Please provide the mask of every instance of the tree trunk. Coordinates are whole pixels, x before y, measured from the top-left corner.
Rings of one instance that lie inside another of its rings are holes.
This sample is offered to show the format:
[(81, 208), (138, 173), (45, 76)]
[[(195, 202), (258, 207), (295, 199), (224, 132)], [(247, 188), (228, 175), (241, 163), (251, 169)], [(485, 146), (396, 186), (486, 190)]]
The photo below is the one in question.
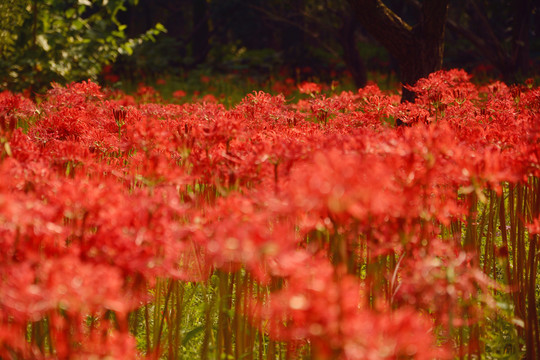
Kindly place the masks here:
[(366, 86), (367, 82), (367, 69), (364, 62), (359, 53), (358, 50), (355, 37), (355, 32), (356, 28), (353, 17), (347, 17), (343, 19), (344, 23), (340, 30), (338, 35), (340, 44), (341, 44), (343, 52), (343, 59), (353, 79), (355, 86), (359, 88)]
[(512, 44), (512, 58), (515, 65), (515, 74), (524, 76), (523, 75), (528, 73), (530, 65), (530, 31), (529, 29), (531, 21), (531, 14), (533, 11), (533, 7), (532, 0), (521, 0), (516, 3), (513, 23)]
[(444, 32), (449, 0), (425, 0), (422, 4), (420, 22), (414, 27), (410, 26), (391, 10), (383, 4), (382, 0), (349, 0), (357, 19), (363, 27), (397, 59), (399, 65), (401, 81), (403, 85), (402, 101), (415, 102), (415, 93), (405, 89), (405, 85), (414, 85), (419, 79), (427, 76), (431, 73), (441, 69), (444, 47)]
[(192, 0), (193, 10), (193, 22), (194, 32), (192, 44), (193, 54), (193, 65), (197, 65), (205, 61), (210, 49), (209, 41), (210, 33), (208, 20), (208, 6), (206, 1), (196, 0)]

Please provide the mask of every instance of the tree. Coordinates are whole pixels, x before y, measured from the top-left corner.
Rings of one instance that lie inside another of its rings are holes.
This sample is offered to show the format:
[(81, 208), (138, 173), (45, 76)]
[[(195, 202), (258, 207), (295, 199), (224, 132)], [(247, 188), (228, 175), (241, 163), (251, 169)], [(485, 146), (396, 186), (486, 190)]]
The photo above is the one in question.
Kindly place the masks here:
[(362, 27), (384, 46), (397, 61), (399, 66), (401, 80), (403, 84), (402, 101), (415, 102), (415, 93), (407, 89), (404, 85), (414, 85), (418, 79), (425, 77), (433, 72), (441, 69), (444, 49), (444, 34), (449, 0), (423, 0), (418, 25), (411, 26), (391, 10), (380, 0), (349, 0), (352, 9)]
[[(504, 0), (492, 1), (464, 0), (461, 6), (454, 8), (448, 19), (447, 24), (449, 30), (470, 42), (474, 47), (474, 51), (477, 57), (493, 65), (502, 75), (506, 82), (513, 83), (517, 81), (519, 77), (528, 74), (530, 66), (531, 20), (536, 8), (532, 0), (502, 1)], [(409, 0), (419, 8), (420, 4), (415, 0)]]
[[(326, 52), (335, 58), (341, 57), (354, 82), (357, 87), (364, 87), (367, 83), (367, 67), (358, 50), (358, 24), (347, 1), (341, 0), (312, 0), (310, 1), (294, 1), (292, 7), (290, 2), (285, 6), (279, 2), (266, 1), (264, 6), (249, 5), (268, 19), (279, 26), (276, 31), (286, 26), (310, 39)], [(295, 39), (289, 37), (290, 46), (299, 48), (298, 44), (294, 44)]]
[(30, 87), (34, 90), (39, 91), (51, 82), (67, 82), (91, 79), (96, 80), (104, 65), (113, 62), (120, 53), (131, 53), (134, 47), (144, 40), (150, 40), (158, 33), (165, 30), (159, 23), (137, 39), (127, 39), (124, 33), (126, 26), (117, 21), (117, 14), (124, 9), (125, 2), (136, 3), (138, 0), (111, 0), (107, 1), (95, 0), (10, 0), (0, 2), (0, 87), (18, 90)]

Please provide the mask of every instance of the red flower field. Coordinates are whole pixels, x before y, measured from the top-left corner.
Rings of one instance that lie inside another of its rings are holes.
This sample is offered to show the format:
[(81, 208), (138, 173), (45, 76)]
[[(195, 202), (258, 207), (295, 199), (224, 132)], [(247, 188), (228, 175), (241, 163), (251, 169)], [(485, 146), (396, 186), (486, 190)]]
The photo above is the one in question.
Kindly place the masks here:
[[(474, 85), (463, 70), (436, 72), (411, 88), (419, 94), (415, 104), (400, 103), (400, 96), (371, 85), (356, 92), (330, 93), (317, 84), (301, 83), (302, 100), (291, 104), (283, 97), (253, 92), (230, 110), (214, 99), (198, 103), (166, 104), (149, 87), (133, 97), (105, 90), (92, 82), (55, 86), (37, 102), (9, 92), (0, 93), (0, 356), (4, 359), (208, 359), (361, 359), (538, 358), (540, 354), (539, 308), (540, 170), (540, 88), (511, 86), (498, 82), (483, 86)], [(175, 98), (184, 98), (186, 92), (176, 91)], [(405, 126), (393, 126), (398, 118)]]

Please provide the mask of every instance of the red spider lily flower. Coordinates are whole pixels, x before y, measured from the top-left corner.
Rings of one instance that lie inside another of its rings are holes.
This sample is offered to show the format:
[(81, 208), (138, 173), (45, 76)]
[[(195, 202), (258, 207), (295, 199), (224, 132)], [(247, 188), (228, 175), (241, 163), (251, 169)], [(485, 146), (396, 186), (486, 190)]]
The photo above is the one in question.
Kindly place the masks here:
[(293, 78), (288, 78), (283, 81), (276, 81), (273, 83), (271, 88), (274, 93), (278, 94), (282, 94), (285, 96), (289, 96), (295, 89), (295, 85), (294, 87), (295, 82)]
[(17, 126), (17, 121), (20, 119), (24, 119), (31, 118), (37, 114), (37, 109), (34, 103), (30, 100), (18, 94), (13, 94), (8, 91), (2, 91), (0, 94), (0, 132), (12, 132)]
[(207, 94), (203, 96), (202, 101), (204, 103), (218, 103), (218, 99), (212, 94)]
[(262, 321), (262, 326), (270, 333), (271, 337), (277, 340), (295, 341), (308, 340), (312, 346), (312, 350), (322, 358), (357, 359), (391, 359), (401, 356), (406, 356), (417, 359), (431, 359), (435, 357), (445, 357), (446, 350), (436, 346), (429, 320), (409, 309), (399, 310), (393, 313), (383, 308), (374, 311), (365, 308), (365, 300), (362, 289), (355, 278), (348, 276), (339, 276), (331, 265), (321, 258), (309, 258), (297, 271), (288, 277), (283, 289), (272, 292), (262, 304), (255, 305), (254, 321)]
[(178, 90), (174, 91), (172, 95), (173, 95), (174, 98), (179, 99), (180, 99), (186, 96), (188, 94), (183, 90)]
[(540, 217), (534, 219), (532, 223), (526, 225), (529, 232), (530, 235), (540, 235)]
[(138, 101), (141, 102), (148, 103), (152, 102), (157, 103), (162, 102), (161, 96), (160, 95), (155, 89), (150, 86), (145, 85), (144, 83), (140, 83), (138, 86), (137, 91)]
[(470, 82), (471, 76), (462, 70), (456, 69), (445, 71), (440, 71), (430, 74), (427, 78), (421, 79), (413, 86), (407, 87), (418, 95), (416, 102), (420, 103), (429, 104), (440, 106), (442, 104), (449, 104), (455, 101), (460, 104), (466, 99), (476, 98), (477, 94), (476, 87)]
[(312, 95), (320, 93), (322, 89), (321, 85), (311, 82), (303, 82), (298, 85), (298, 87), (299, 91), (304, 94), (307, 94)]
[[(296, 104), (288, 104), (283, 95), (273, 96), (260, 91), (250, 94), (231, 110), (210, 101), (167, 106), (153, 89), (142, 87), (136, 98), (101, 89), (91, 82), (53, 87), (39, 105), (4, 91), (0, 98), (0, 357), (39, 358), (52, 357), (135, 356), (134, 339), (128, 334), (126, 313), (151, 300), (147, 290), (158, 278), (207, 283), (213, 271), (236, 272), (257, 282), (258, 293), (236, 309), (272, 339), (286, 342), (290, 355), (307, 345), (314, 357), (346, 359), (441, 358), (452, 355), (451, 343), (455, 338), (452, 328), (475, 324), (489, 308), (491, 283), (479, 269), (479, 256), (461, 247), (461, 231), (467, 222), (481, 234), (474, 198), (485, 213), (503, 194), (510, 210), (531, 209), (533, 218), (527, 226), (530, 241), (536, 241), (539, 225), (534, 206), (534, 179), (540, 172), (539, 127), (540, 89), (510, 88), (500, 82), (477, 88), (465, 73), (457, 70), (436, 73), (414, 85), (419, 97), (416, 104), (399, 104), (399, 95), (387, 93), (372, 84), (358, 91), (325, 96), (315, 95), (319, 85), (306, 87), (313, 96)], [(53, 351), (44, 355), (37, 344), (25, 341), (32, 327), (47, 323)], [(525, 196), (511, 207), (516, 188), (528, 183)], [(514, 247), (497, 246), (496, 255), (502, 260), (511, 255)], [(412, 126), (398, 129), (388, 125), (398, 118)], [(16, 127), (19, 122), (29, 121), (28, 134)]]
[[(423, 310), (429, 310), (436, 322), (450, 328), (476, 323), (481, 312), (480, 306), (484, 303), (492, 307), (494, 303), (489, 294), (489, 289), (496, 285), (482, 271), (474, 266), (471, 255), (463, 252), (453, 245), (442, 242), (439, 238), (428, 241), (426, 247), (415, 247), (408, 253), (403, 254), (404, 260), (399, 268), (400, 279), (392, 296), (392, 301), (397, 304), (405, 304)], [(482, 296), (478, 296), (478, 289), (482, 290)]]
[[(267, 283), (274, 271), (280, 271), (281, 256), (287, 256), (296, 247), (297, 241), (292, 224), (287, 221), (280, 222), (275, 220), (271, 210), (260, 207), (248, 199), (234, 196), (230, 196), (225, 199), (219, 200), (216, 207), (208, 210), (205, 216), (206, 222), (201, 224), (200, 235), (197, 240), (204, 245), (207, 262), (214, 267), (229, 271), (239, 270), (242, 264), (251, 272), (260, 283)], [(272, 262), (273, 267), (267, 266), (268, 262)]]

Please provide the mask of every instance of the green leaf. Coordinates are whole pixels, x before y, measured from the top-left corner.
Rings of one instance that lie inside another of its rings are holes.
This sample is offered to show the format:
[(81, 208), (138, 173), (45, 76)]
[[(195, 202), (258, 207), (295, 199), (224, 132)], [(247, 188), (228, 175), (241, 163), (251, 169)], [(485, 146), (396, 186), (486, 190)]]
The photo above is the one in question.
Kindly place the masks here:
[(71, 18), (75, 15), (76, 11), (77, 10), (73, 8), (69, 8), (71, 9), (66, 10), (65, 14), (66, 18), (70, 19)]
[(130, 45), (126, 43), (127, 44), (123, 44), (121, 48), (123, 51), (129, 55), (132, 55), (133, 54), (133, 50), (131, 46)]
[(164, 25), (158, 22), (155, 26), (154, 28), (159, 32), (167, 32), (167, 30)]
[(184, 346), (193, 338), (203, 330), (205, 329), (205, 325), (201, 325), (197, 327), (196, 327), (188, 332), (186, 334), (184, 338), (183, 339), (182, 343)]
[(72, 28), (77, 31), (82, 29), (84, 26), (84, 21), (79, 18), (77, 18), (72, 24)]

